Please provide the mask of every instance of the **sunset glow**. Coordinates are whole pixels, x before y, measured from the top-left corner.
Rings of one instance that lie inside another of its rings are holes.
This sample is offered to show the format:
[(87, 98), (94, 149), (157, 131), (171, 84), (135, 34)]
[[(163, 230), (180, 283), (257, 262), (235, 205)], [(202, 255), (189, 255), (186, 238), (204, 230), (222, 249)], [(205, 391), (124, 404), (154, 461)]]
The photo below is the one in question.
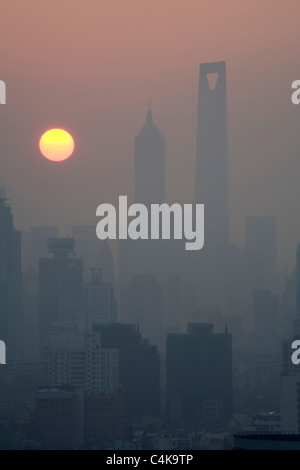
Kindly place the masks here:
[(62, 129), (52, 129), (45, 132), (40, 139), (39, 143), (39, 147), (41, 152), (43, 156), (49, 160), (57, 162), (65, 160), (71, 156), (74, 150), (74, 141), (71, 135), (66, 131)]

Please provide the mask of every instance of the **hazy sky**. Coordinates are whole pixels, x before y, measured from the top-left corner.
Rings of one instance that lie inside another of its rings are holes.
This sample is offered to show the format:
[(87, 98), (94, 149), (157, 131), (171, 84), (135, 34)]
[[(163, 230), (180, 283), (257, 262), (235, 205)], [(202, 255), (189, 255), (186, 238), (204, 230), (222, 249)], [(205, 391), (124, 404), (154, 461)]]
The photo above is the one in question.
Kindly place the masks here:
[[(278, 216), (280, 263), (294, 263), (296, 245), (300, 240), (300, 144), (300, 106), (293, 106), (290, 99), (292, 80), (300, 79), (299, 40), (300, 0), (25, 0), (0, 0), (0, 78), (7, 82), (7, 106), (0, 106), (0, 183), (7, 186), (17, 228), (27, 228), (33, 225), (58, 225), (64, 229), (82, 223), (96, 224), (95, 212), (97, 205), (103, 202), (116, 202), (119, 194), (133, 195), (133, 154), (134, 138), (145, 121), (147, 106), (150, 97), (155, 122), (166, 138), (167, 182), (167, 197), (169, 201), (184, 201), (193, 199), (196, 135), (198, 69), (201, 62), (226, 60), (227, 67), (231, 191), (232, 239), (241, 244), (244, 238), (244, 219), (246, 215), (271, 214)], [(76, 152), (68, 161), (57, 163), (48, 162), (39, 154), (38, 141), (42, 132), (52, 127), (62, 127), (70, 131), (75, 138)]]

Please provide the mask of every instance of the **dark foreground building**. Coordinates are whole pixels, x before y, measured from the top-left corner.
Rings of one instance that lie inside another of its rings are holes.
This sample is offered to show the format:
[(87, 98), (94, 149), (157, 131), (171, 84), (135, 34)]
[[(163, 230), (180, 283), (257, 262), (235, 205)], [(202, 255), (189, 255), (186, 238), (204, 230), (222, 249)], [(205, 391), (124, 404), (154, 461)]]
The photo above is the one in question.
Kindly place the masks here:
[(139, 419), (145, 416), (159, 416), (160, 412), (160, 360), (157, 347), (150, 344), (142, 338), (137, 325), (133, 324), (104, 324), (94, 325), (94, 331), (101, 331), (101, 343), (103, 348), (111, 348), (119, 350), (119, 382), (124, 388), (125, 410), (127, 420)]
[(188, 324), (188, 334), (168, 334), (167, 339), (167, 410), (170, 421), (175, 422), (194, 420), (217, 423), (221, 423), (230, 420), (232, 416), (232, 335), (227, 333), (213, 333), (213, 324)]

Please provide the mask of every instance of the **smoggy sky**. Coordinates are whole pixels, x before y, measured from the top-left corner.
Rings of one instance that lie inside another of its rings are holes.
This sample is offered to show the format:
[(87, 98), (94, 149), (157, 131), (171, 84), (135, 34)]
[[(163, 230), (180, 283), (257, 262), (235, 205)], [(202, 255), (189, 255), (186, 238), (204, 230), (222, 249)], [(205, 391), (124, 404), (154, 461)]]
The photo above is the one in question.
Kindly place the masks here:
[[(16, 0), (0, 0), (0, 78), (7, 84), (7, 106), (0, 106), (0, 183), (7, 186), (17, 228), (27, 229), (32, 225), (60, 225), (63, 235), (72, 225), (97, 223), (95, 213), (97, 205), (103, 202), (117, 203), (119, 194), (133, 196), (133, 154), (134, 138), (144, 123), (149, 97), (155, 122), (166, 138), (167, 201), (187, 201), (193, 199), (195, 159), (198, 69), (200, 62), (227, 61), (227, 77), (230, 156), (232, 240), (243, 244), (245, 215), (278, 215), (278, 229), (280, 264), (293, 266), (296, 246), (300, 239), (300, 138), (300, 108), (291, 104), (291, 82), (300, 78), (299, 41), (300, 0)], [(50, 127), (64, 127), (74, 136), (76, 149), (72, 159), (59, 163), (49, 162), (40, 155), (38, 145), (39, 136)]]

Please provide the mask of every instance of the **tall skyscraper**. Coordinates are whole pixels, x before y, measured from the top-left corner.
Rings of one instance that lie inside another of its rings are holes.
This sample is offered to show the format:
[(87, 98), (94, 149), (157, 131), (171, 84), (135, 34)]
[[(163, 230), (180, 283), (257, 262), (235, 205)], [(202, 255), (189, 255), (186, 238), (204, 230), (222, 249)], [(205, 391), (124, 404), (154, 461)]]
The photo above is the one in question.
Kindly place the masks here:
[(0, 339), (6, 342), (7, 362), (15, 361), (20, 359), (22, 352), (22, 284), (21, 261), (21, 241), (20, 232), (14, 229), (13, 217), (9, 203), (5, 198), (1, 197), (0, 200)]
[(114, 299), (114, 288), (113, 284), (103, 282), (102, 277), (102, 270), (99, 268), (93, 268), (91, 274), (91, 281), (84, 286), (84, 300), (88, 331), (92, 331), (92, 325), (94, 324), (116, 322), (116, 303)]
[[(226, 66), (224, 61), (214, 63), (200, 63), (198, 105), (197, 146), (196, 169), (196, 184), (195, 193), (196, 203), (205, 203), (205, 248), (215, 248), (229, 243), (230, 237), (229, 194), (229, 172), (228, 149), (227, 107), (226, 84)], [(211, 86), (211, 81), (216, 78), (215, 87)]]
[(135, 139), (135, 202), (147, 205), (158, 203), (163, 203), (165, 200), (165, 144), (163, 135), (159, 131), (153, 122), (151, 108), (149, 107), (145, 124)]
[(277, 290), (277, 237), (276, 216), (250, 216), (246, 218), (246, 244), (245, 251), (246, 273), (246, 287), (252, 292), (253, 289), (269, 289), (275, 293)]
[(204, 232), (204, 247), (198, 254), (194, 254), (190, 264), (194, 266), (194, 275), (200, 288), (196, 292), (198, 304), (202, 306), (219, 307), (228, 315), (236, 287), (235, 280), (237, 276), (237, 253), (230, 244), (230, 218), (229, 195), (229, 161), (228, 138), (227, 109), (226, 66), (225, 62), (200, 63), (199, 78), (198, 101), (197, 140), (195, 186), (195, 203), (204, 204), (205, 217)]
[[(135, 139), (134, 155), (135, 175), (135, 202), (144, 204), (149, 207), (152, 204), (161, 204), (165, 202), (165, 141), (163, 135), (159, 131), (153, 122), (152, 113), (149, 107), (145, 124)], [(177, 271), (177, 267), (181, 259), (184, 248), (182, 240), (141, 239), (135, 240), (128, 239), (119, 241), (117, 279), (119, 293), (124, 284), (129, 281), (135, 274), (147, 271), (153, 273), (156, 278), (161, 281), (169, 275)]]
[(39, 268), (39, 302), (40, 324), (40, 343), (42, 353), (47, 341), (47, 337), (59, 323), (73, 323), (80, 322), (85, 323), (83, 300), (83, 266), (82, 259), (72, 255), (74, 252), (74, 239), (70, 238), (54, 238), (48, 240), (48, 250), (53, 255), (52, 258), (44, 258), (40, 259)]

